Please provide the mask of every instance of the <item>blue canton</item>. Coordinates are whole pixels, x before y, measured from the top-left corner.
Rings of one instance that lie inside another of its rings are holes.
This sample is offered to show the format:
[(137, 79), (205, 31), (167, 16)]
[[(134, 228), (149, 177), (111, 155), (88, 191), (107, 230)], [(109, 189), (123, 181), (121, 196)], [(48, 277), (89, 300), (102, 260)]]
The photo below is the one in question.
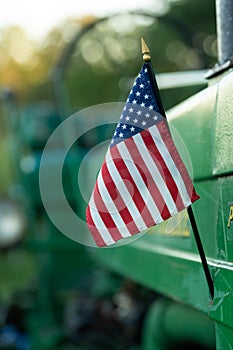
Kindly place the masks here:
[(123, 141), (128, 138), (129, 138), (154, 125), (158, 122), (163, 118), (160, 113), (156, 99), (154, 95), (150, 80), (148, 69), (146, 63), (144, 63), (141, 70), (134, 83), (127, 100), (118, 123), (111, 142), (111, 147), (118, 143)]

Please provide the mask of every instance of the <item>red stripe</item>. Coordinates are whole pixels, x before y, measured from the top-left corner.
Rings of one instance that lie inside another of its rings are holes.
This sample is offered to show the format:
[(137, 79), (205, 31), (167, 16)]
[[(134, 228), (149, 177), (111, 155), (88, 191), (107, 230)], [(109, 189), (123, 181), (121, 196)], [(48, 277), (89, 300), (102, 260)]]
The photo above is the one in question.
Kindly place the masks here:
[(186, 168), (182, 160), (181, 159), (179, 154), (174, 144), (172, 139), (167, 125), (165, 121), (162, 121), (157, 124), (156, 125), (164, 142), (170, 153), (181, 175), (185, 185), (190, 198), (192, 202), (193, 202), (200, 198), (195, 191), (193, 184), (190, 178)]
[(145, 132), (142, 132), (141, 135), (147, 147), (149, 152), (160, 172), (172, 197), (176, 205), (178, 211), (184, 210), (185, 206), (182, 199), (176, 184), (167, 166), (152, 137), (148, 130), (145, 130)]
[(137, 186), (134, 181), (123, 160), (117, 148), (117, 146), (111, 148), (111, 154), (115, 165), (118, 171), (120, 176), (124, 182), (129, 192), (132, 196), (132, 199), (139, 212), (147, 227), (148, 227), (152, 226), (156, 224), (141, 195)]
[[(137, 143), (135, 143), (134, 138), (131, 138), (127, 140), (126, 139), (125, 143), (130, 154), (134, 162), (141, 171), (145, 174), (147, 181), (148, 185), (148, 189), (158, 209), (163, 220), (165, 220), (172, 216), (171, 215), (167, 206), (151, 174), (148, 169), (148, 168), (143, 159), (138, 149)], [(146, 132), (146, 130), (141, 133), (141, 135)]]
[(118, 191), (116, 186), (111, 176), (107, 167), (106, 163), (104, 163), (101, 170), (102, 172), (102, 176), (107, 190), (115, 205), (118, 210), (119, 213), (126, 225), (129, 231), (132, 235), (136, 233), (141, 232), (140, 231), (136, 225), (128, 209), (125, 204), (119, 191)]
[(115, 224), (110, 213), (109, 212), (103, 200), (99, 191), (98, 182), (98, 180), (97, 180), (95, 189), (93, 193), (93, 195), (96, 207), (100, 216), (106, 227), (109, 233), (112, 237), (114, 241), (118, 241), (119, 239), (123, 238)]
[(89, 204), (86, 210), (86, 221), (89, 229), (98, 247), (105, 247), (106, 245), (106, 244), (98, 230), (95, 225), (90, 212), (90, 209)]

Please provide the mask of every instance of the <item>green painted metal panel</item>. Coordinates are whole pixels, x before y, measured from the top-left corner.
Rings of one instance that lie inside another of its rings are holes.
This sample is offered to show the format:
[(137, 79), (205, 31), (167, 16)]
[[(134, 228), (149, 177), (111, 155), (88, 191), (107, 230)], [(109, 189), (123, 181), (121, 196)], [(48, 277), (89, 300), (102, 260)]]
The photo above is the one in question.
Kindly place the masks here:
[(218, 80), (210, 87), (202, 91), (171, 110), (168, 114), (168, 118), (173, 126), (178, 130), (186, 145), (191, 156), (195, 179), (200, 179), (214, 175), (220, 175), (233, 172), (233, 159), (232, 155), (233, 143), (233, 125), (232, 102), (233, 76), (233, 71), (227, 75), (224, 75), (222, 79)]
[[(208, 180), (196, 183), (196, 189), (201, 198), (201, 199), (193, 204), (193, 210), (197, 221), (200, 234), (205, 250), (207, 257), (216, 257), (217, 248), (216, 241), (217, 230), (216, 219), (218, 216), (218, 181), (213, 179), (214, 180)], [(155, 227), (149, 232), (157, 234), (160, 236), (154, 235), (154, 243), (150, 237), (151, 243), (157, 245), (157, 244), (172, 248), (178, 249), (186, 252), (197, 253), (196, 246), (188, 216), (185, 209), (184, 213), (181, 213), (177, 216)], [(175, 231), (173, 228), (178, 222)], [(168, 231), (170, 227), (171, 232)], [(146, 236), (144, 239), (148, 239)]]
[(233, 348), (233, 331), (232, 329), (217, 323), (216, 326), (216, 349), (219, 350), (232, 350)]
[[(197, 94), (188, 99), (168, 112), (168, 120), (176, 129), (185, 143), (192, 161), (194, 176), (195, 180), (211, 177), (213, 172), (214, 144), (215, 114), (217, 90), (217, 84), (205, 89)], [(179, 145), (177, 145), (178, 149)]]
[(215, 143), (215, 147), (214, 154), (215, 152), (213, 171), (213, 175), (220, 175), (233, 172), (233, 107), (232, 99), (233, 83), (233, 72), (232, 72), (226, 76), (222, 79), (218, 85), (217, 99), (216, 114), (217, 112), (216, 122)]
[(210, 309), (210, 317), (215, 320), (221, 323), (233, 328), (233, 321), (232, 316), (233, 304), (232, 291), (233, 279), (232, 275), (233, 269), (233, 263), (226, 263), (224, 264), (217, 261), (214, 263), (213, 261), (214, 270), (214, 274), (215, 296), (214, 301)]
[[(228, 224), (230, 212), (230, 207), (233, 200), (233, 176), (223, 177), (219, 178), (219, 214), (217, 230), (218, 234), (217, 237), (218, 253), (217, 257), (221, 260), (231, 262), (233, 262), (233, 221), (230, 222), (230, 226), (228, 229)], [(232, 283), (233, 285), (233, 278)]]
[(194, 306), (196, 308), (208, 312), (210, 306), (208, 289), (198, 254), (186, 253), (178, 250), (166, 248), (149, 242), (144, 239), (140, 239), (132, 244), (124, 247), (113, 248), (98, 250), (95, 257), (110, 268), (134, 280), (167, 296)]

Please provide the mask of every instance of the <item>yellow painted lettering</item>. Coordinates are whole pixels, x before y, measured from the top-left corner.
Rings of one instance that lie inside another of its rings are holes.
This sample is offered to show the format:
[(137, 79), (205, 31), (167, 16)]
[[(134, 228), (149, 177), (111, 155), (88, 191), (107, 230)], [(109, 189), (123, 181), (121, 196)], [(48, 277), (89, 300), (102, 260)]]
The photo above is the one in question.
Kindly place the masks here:
[(231, 226), (231, 222), (233, 219), (233, 206), (230, 206), (229, 216), (228, 221), (228, 228), (232, 227)]

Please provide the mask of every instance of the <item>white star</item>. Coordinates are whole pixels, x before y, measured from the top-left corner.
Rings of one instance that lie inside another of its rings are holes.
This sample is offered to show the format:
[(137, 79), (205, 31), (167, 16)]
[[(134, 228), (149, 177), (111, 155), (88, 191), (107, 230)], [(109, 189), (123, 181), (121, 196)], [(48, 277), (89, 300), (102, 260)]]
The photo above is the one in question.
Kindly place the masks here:
[(147, 117), (145, 118), (148, 118), (150, 117), (150, 114), (148, 113), (147, 112), (145, 116)]
[(126, 110), (126, 106), (124, 106), (124, 110)]
[(123, 126), (122, 124), (122, 128), (125, 129), (128, 127), (124, 124)]
[(117, 134), (116, 130), (114, 133), (114, 136), (118, 135)]
[(143, 96), (145, 97), (143, 98), (148, 99), (149, 97), (149, 95), (147, 94)]
[(136, 80), (133, 85), (134, 86), (138, 85), (137, 84)]
[(144, 88), (144, 84), (141, 83), (139, 86), (141, 87), (139, 88)]
[(124, 118), (123, 113), (120, 118), (121, 119), (123, 119)]
[(133, 90), (132, 91), (131, 89), (130, 94), (133, 94)]
[(123, 138), (123, 133), (121, 133), (123, 132), (119, 133), (119, 137), (122, 138)]
[(120, 127), (120, 123), (118, 123), (117, 126), (117, 128)]
[(139, 72), (138, 77), (141, 78), (141, 74)]
[(132, 126), (130, 129), (131, 132), (134, 132), (135, 130), (136, 129)]
[(145, 103), (142, 102), (141, 105), (141, 107), (145, 107)]
[(146, 125), (146, 121), (144, 121), (141, 123), (144, 127)]
[(128, 116), (127, 115), (125, 119), (127, 120), (125, 121), (128, 121), (130, 120), (130, 117)]
[(136, 93), (136, 96), (140, 96), (140, 92), (138, 90)]
[(133, 108), (131, 108), (133, 107), (129, 108), (129, 112), (132, 113), (133, 112)]
[(144, 73), (147, 73), (147, 69), (148, 68), (144, 69)]
[(113, 138), (111, 141), (111, 144), (115, 143), (114, 142)]
[(142, 112), (140, 110), (138, 111), (137, 112), (138, 116), (141, 115)]
[(128, 97), (127, 101), (128, 103), (130, 99)]
[(153, 108), (153, 106), (151, 104), (149, 107), (149, 110), (152, 110)]
[(134, 104), (138, 103), (137, 102), (135, 99), (131, 102)]
[(136, 117), (133, 121), (134, 123), (138, 123), (138, 119)]
[(157, 118), (159, 117), (155, 115), (153, 118), (155, 120), (159, 119)]

